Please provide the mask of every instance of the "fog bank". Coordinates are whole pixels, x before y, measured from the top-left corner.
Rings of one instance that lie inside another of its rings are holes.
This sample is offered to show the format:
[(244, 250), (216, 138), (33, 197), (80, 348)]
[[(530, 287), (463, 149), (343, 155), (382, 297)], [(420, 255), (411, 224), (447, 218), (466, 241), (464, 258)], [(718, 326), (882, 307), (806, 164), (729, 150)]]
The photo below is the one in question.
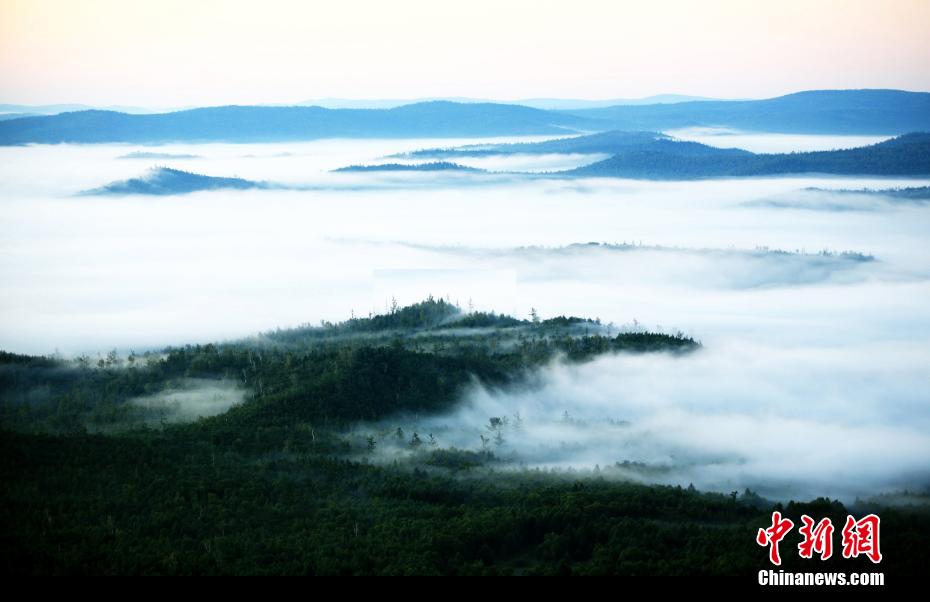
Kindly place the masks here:
[[(927, 486), (930, 417), (930, 206), (868, 195), (868, 200), (828, 191), (928, 186), (928, 180), (804, 177), (727, 179), (690, 182), (651, 182), (611, 179), (569, 180), (542, 177), (333, 174), (335, 167), (376, 162), (398, 152), (462, 144), (464, 140), (328, 141), (300, 144), (234, 145), (67, 145), (0, 148), (0, 349), (23, 353), (90, 353), (232, 339), (279, 327), (340, 320), (422, 300), (432, 293), (473, 309), (529, 316), (577, 315), (672, 332), (678, 329), (704, 343), (704, 350), (686, 357), (616, 356), (580, 366), (552, 365), (533, 376), (533, 386), (513, 391), (468, 390), (458, 411), (398, 425), (432, 431), (440, 445), (479, 449), (489, 418), (521, 414), (521, 429), (508, 425), (498, 452), (506, 467), (613, 468), (631, 478), (726, 490), (749, 487), (774, 496), (855, 495)], [(137, 175), (149, 162), (200, 173), (288, 184), (300, 190), (207, 191), (176, 197), (74, 197), (75, 192)], [(212, 393), (201, 385), (138, 402), (164, 406), (185, 419), (222, 411), (240, 395), (224, 387)], [(860, 205), (844, 211), (828, 206), (839, 197)], [(792, 142), (796, 151), (826, 142), (806, 138)], [(800, 199), (808, 206), (778, 206), (771, 199)], [(523, 169), (545, 169), (556, 159), (544, 157)], [(158, 159), (119, 159), (131, 153), (157, 153)], [(514, 167), (486, 161), (485, 169)]]
[[(432, 434), (438, 447), (491, 451), (500, 460), (497, 469), (548, 468), (589, 471), (598, 466), (603, 476), (672, 484), (694, 484), (697, 488), (727, 492), (747, 488), (777, 499), (804, 498), (826, 495), (848, 500), (930, 484), (930, 419), (926, 411), (926, 354), (921, 345), (891, 345), (776, 349), (734, 342), (681, 357), (659, 354), (610, 356), (582, 365), (554, 364), (536, 374), (527, 387), (514, 391), (489, 390), (476, 384), (466, 395), (460, 408), (446, 415), (384, 421), (389, 431), (398, 426), (425, 439)], [(492, 418), (503, 417), (507, 424), (497, 429), (489, 425)]]

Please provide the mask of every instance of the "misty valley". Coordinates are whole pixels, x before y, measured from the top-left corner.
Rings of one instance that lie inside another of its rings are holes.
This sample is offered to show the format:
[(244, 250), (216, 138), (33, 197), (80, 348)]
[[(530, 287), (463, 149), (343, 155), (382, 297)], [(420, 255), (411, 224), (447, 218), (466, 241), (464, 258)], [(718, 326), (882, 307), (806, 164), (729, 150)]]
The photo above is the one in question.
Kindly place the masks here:
[[(925, 543), (930, 534), (930, 303), (930, 141), (926, 94), (860, 90), (861, 98), (813, 92), (767, 100), (549, 110), (498, 104), (433, 102), (370, 110), (309, 107), (214, 107), (143, 116), (94, 110), (0, 120), (0, 487), (3, 561), (9, 574), (290, 574), (747, 575), (772, 566), (754, 538), (776, 510), (791, 518), (881, 514), (884, 572), (917, 575), (926, 569)], [(870, 560), (835, 555), (816, 570), (874, 570)], [(784, 570), (810, 570), (810, 561), (785, 553)], [(802, 110), (809, 102), (827, 107), (814, 120)]]
[[(430, 299), (380, 315), (270, 332), (237, 342), (187, 346), (123, 356), (115, 350), (97, 359), (84, 355), (71, 360), (4, 353), (0, 358), (3, 395), (5, 505), (18, 519), (6, 531), (26, 554), (3, 559), (22, 571), (169, 573), (257, 573), (630, 574), (723, 573), (757, 569), (742, 532), (774, 506), (792, 515), (815, 512), (840, 519), (844, 512), (882, 511), (886, 528), (930, 529), (917, 492), (844, 503), (823, 498), (783, 505), (748, 487), (724, 493), (701, 492), (693, 485), (650, 485), (741, 470), (749, 462), (760, 477), (774, 448), (754, 459), (735, 450), (686, 449), (686, 438), (661, 437), (651, 419), (622, 404), (580, 404), (570, 396), (591, 394), (571, 379), (592, 379), (614, 369), (602, 361), (654, 362), (688, 362), (703, 346), (683, 333), (667, 334), (576, 317), (519, 319), (501, 314), (463, 310), (443, 300)], [(886, 550), (915, 550), (919, 540), (886, 538)], [(915, 554), (888, 563), (899, 571), (916, 570)], [(44, 503), (35, 504), (36, 485), (42, 488)], [(687, 549), (672, 543), (681, 537), (690, 541)], [(623, 399), (624, 384), (611, 390)]]

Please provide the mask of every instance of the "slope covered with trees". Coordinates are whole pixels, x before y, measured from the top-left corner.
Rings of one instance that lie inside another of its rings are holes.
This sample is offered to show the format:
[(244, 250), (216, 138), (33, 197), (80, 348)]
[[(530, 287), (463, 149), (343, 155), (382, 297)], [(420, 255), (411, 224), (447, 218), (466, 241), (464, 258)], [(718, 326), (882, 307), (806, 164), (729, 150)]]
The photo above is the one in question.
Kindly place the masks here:
[(387, 313), (338, 323), (269, 332), (249, 340), (231, 343), (186, 346), (122, 358), (115, 352), (100, 358), (83, 357), (70, 361), (5, 354), (0, 359), (0, 387), (3, 424), (8, 428), (57, 432), (96, 430), (122, 423), (137, 424), (145, 422), (142, 409), (127, 403), (136, 396), (159, 391), (170, 381), (182, 378), (209, 378), (235, 380), (251, 393), (247, 401), (217, 420), (225, 424), (263, 426), (308, 420), (343, 426), (355, 421), (381, 418), (400, 411), (434, 412), (449, 408), (457, 400), (460, 389), (474, 378), (499, 386), (519, 383), (527, 370), (562, 355), (569, 361), (584, 361), (606, 352), (690, 351), (699, 344), (684, 335), (643, 332), (613, 332), (597, 321), (565, 316), (533, 321), (490, 313), (465, 312), (441, 299), (432, 299)]
[[(801, 513), (830, 517), (841, 525), (847, 511), (864, 512), (876, 507), (859, 504), (854, 509), (826, 500), (775, 506), (752, 492), (702, 493), (692, 488), (642, 485), (605, 477), (609, 471), (584, 476), (535, 470), (496, 472), (493, 452), (434, 448), (411, 439), (414, 461), (390, 464), (374, 462), (373, 444), (358, 446), (343, 434), (353, 422), (403, 411), (433, 412), (455, 403), (462, 385), (473, 378), (502, 388), (522, 382), (527, 369), (562, 355), (569, 361), (583, 361), (611, 351), (687, 353), (699, 347), (691, 338), (636, 330), (617, 333), (599, 321), (569, 316), (524, 320), (492, 313), (466, 312), (442, 300), (430, 300), (378, 315), (266, 333), (243, 341), (167, 349), (163, 352), (67, 360), (0, 353), (0, 505), (0, 557), (6, 574), (724, 574), (748, 576), (769, 565), (765, 552), (754, 543), (755, 530), (768, 524), (774, 507), (798, 521)], [(182, 377), (233, 378), (250, 394), (226, 414), (182, 424), (141, 427), (130, 400)], [(924, 511), (881, 509), (886, 574), (918, 574), (926, 569), (922, 547), (930, 529), (930, 518)], [(837, 555), (818, 570), (870, 570), (867, 559), (847, 561)], [(786, 553), (785, 569), (809, 569), (810, 563)]]
[(160, 196), (164, 195), (183, 194), (200, 191), (213, 190), (243, 190), (272, 188), (272, 184), (231, 177), (222, 177), (208, 176), (166, 167), (152, 168), (145, 176), (111, 183), (99, 188), (86, 191), (80, 194), (87, 195), (127, 195), (131, 194), (154, 195)]
[(594, 478), (579, 479), (534, 472), (463, 479), (424, 469), (408, 471), (342, 460), (313, 449), (307, 431), (244, 430), (237, 446), (212, 437), (208, 430), (151, 432), (117, 437), (79, 435), (56, 437), (0, 433), (0, 497), (4, 510), (0, 519), (0, 557), (6, 574), (86, 574), (501, 575), (732, 575), (748, 580), (770, 566), (766, 550), (755, 544), (755, 531), (770, 524), (773, 507), (800, 524), (800, 514), (831, 517), (834, 525), (842, 525), (847, 513), (881, 512), (883, 563), (877, 567), (864, 558), (845, 560), (837, 551), (828, 562), (797, 557), (795, 531), (782, 543), (783, 569), (790, 571), (884, 571), (889, 582), (900, 575), (920, 575), (927, 569), (923, 547), (930, 530), (930, 517), (921, 510), (847, 506), (826, 500), (773, 506), (748, 491), (730, 494), (702, 493), (683, 487), (654, 487)]
[(402, 155), (407, 157), (449, 160), (520, 154), (575, 154), (612, 155), (605, 159), (562, 173), (568, 176), (617, 177), (651, 179), (690, 179), (724, 177), (743, 177), (809, 173), (843, 175), (930, 176), (930, 133), (910, 133), (870, 146), (828, 151), (761, 154), (733, 148), (719, 148), (691, 141), (682, 141), (658, 132), (609, 131), (600, 133), (530, 143), (473, 145), (450, 148), (423, 149)]
[(930, 176), (930, 133), (912, 133), (869, 146), (840, 150), (778, 154), (733, 153), (726, 149), (717, 150), (710, 147), (699, 153), (689, 150), (691, 143), (672, 142), (662, 147), (625, 149), (610, 158), (566, 172), (570, 176), (616, 177), (652, 179), (692, 179), (722, 177), (742, 177), (813, 173), (837, 175), (914, 176)]
[(735, 149), (720, 149), (694, 142), (680, 141), (659, 132), (614, 130), (592, 134), (554, 139), (538, 142), (472, 145), (449, 148), (424, 149), (402, 154), (407, 157), (447, 159), (522, 154), (614, 154), (633, 151), (673, 152), (685, 156), (714, 154), (722, 156), (734, 156), (751, 154), (746, 151)]

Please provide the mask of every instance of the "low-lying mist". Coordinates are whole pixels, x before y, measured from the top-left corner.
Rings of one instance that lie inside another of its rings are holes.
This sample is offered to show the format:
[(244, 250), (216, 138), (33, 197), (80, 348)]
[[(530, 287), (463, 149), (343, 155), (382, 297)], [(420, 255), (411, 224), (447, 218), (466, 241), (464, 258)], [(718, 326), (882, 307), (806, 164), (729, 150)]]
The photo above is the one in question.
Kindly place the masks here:
[(510, 269), (520, 273), (524, 279), (543, 281), (569, 278), (591, 280), (607, 278), (633, 280), (640, 284), (650, 283), (659, 286), (670, 283), (704, 289), (744, 289), (803, 285), (821, 283), (851, 283), (882, 275), (883, 266), (874, 266), (874, 256), (847, 250), (808, 252), (764, 248), (748, 249), (704, 249), (641, 245), (628, 243), (613, 244), (592, 242), (561, 247), (524, 247), (509, 249), (489, 249), (416, 245), (407, 246), (439, 254), (468, 257), (502, 269)]
[[(329, 173), (339, 166), (371, 163), (398, 152), (477, 141), (360, 141), (261, 145), (67, 145), (0, 148), (0, 349), (23, 353), (93, 353), (239, 338), (270, 329), (384, 311), (394, 298), (401, 306), (435, 295), (474, 309), (528, 316), (574, 315), (686, 334), (702, 341), (704, 350), (680, 358), (657, 355), (607, 357), (581, 366), (554, 364), (535, 375), (526, 390), (493, 391), (475, 384), (454, 413), (382, 425), (435, 436), (437, 446), (480, 450), (482, 434), (503, 466), (572, 467), (727, 491), (747, 487), (775, 497), (830, 494), (846, 497), (927, 485), (930, 415), (930, 206), (871, 199), (868, 210), (824, 210), (822, 204), (837, 200), (829, 191), (928, 186), (928, 180), (808, 177), (754, 178), (677, 182), (497, 176), (480, 180), (467, 174), (448, 177)], [(302, 190), (212, 191), (165, 197), (75, 197), (74, 193), (135, 176), (155, 164), (207, 174), (292, 184)], [(186, 398), (182, 391), (139, 402), (180, 408), (178, 415), (222, 410), (236, 395), (224, 388), (215, 403)], [(790, 198), (810, 187), (805, 197), (815, 209), (779, 206), (759, 201)], [(487, 426), (491, 417), (509, 417), (499, 446)], [(844, 140), (793, 141), (797, 150)], [(158, 159), (118, 159), (131, 153), (153, 153)]]
[(847, 212), (851, 211), (866, 212), (893, 211), (904, 208), (930, 205), (930, 193), (926, 187), (910, 187), (905, 189), (859, 190), (837, 190), (809, 189), (799, 190), (746, 202), (744, 206), (749, 207), (832, 212)]
[(759, 153), (780, 153), (836, 150), (876, 144), (894, 136), (847, 135), (843, 136), (828, 135), (781, 134), (742, 131), (723, 128), (694, 127), (667, 131), (665, 133), (682, 140), (688, 140), (722, 148), (738, 148)]
[[(129, 145), (39, 146), (0, 149), (0, 274), (5, 286), (0, 302), (0, 348), (23, 352), (72, 354), (234, 338), (269, 329), (383, 311), (393, 296), (403, 305), (434, 294), (487, 310), (526, 316), (533, 307), (543, 315), (590, 315), (621, 324), (636, 319), (651, 325), (675, 326), (708, 338), (726, 330), (745, 331), (772, 318), (804, 321), (831, 297), (841, 313), (851, 300), (875, 293), (877, 306), (909, 304), (909, 287), (928, 273), (926, 233), (930, 227), (930, 212), (915, 204), (883, 212), (800, 212), (768, 207), (745, 207), (746, 202), (813, 187), (854, 189), (911, 186), (927, 182), (860, 178), (768, 178), (689, 182), (500, 178), (473, 188), (468, 175), (442, 179), (414, 178), (411, 188), (377, 175), (329, 173), (336, 166), (366, 163), (394, 152), (463, 142), (451, 141), (327, 141), (289, 145), (167, 145), (148, 149), (166, 155), (197, 155), (196, 159), (163, 160), (168, 166), (251, 180), (338, 187), (315, 190), (211, 191), (173, 197), (74, 197), (75, 192), (138, 175), (143, 161), (117, 158), (146, 148)], [(535, 257), (438, 252), (428, 247), (459, 247), (473, 250), (560, 247), (591, 241), (647, 246), (635, 253), (590, 252), (564, 257), (556, 253)], [(728, 252), (696, 254), (686, 250), (753, 251), (758, 247), (813, 253), (853, 251), (876, 258), (865, 263), (810, 257), (761, 257)], [(804, 302), (795, 302), (789, 288), (804, 287)], [(650, 251), (656, 246), (682, 249), (681, 253)], [(784, 315), (785, 302), (797, 306)], [(920, 330), (923, 318), (909, 324)]]
[(930, 485), (930, 419), (926, 411), (926, 353), (920, 345), (892, 345), (774, 349), (735, 342), (680, 356), (661, 354), (607, 356), (582, 365), (557, 362), (531, 377), (529, 385), (518, 390), (491, 390), (476, 384), (467, 392), (458, 410), (441, 416), (400, 417), (375, 426), (361, 425), (359, 433), (389, 433), (389, 445), (398, 426), (407, 434), (399, 446), (382, 445), (383, 458), (409, 455), (413, 433), (434, 447), (491, 452), (497, 461), (488, 465), (500, 470), (547, 468), (591, 473), (596, 466), (600, 476), (696, 486), (700, 489), (726, 491), (750, 489), (774, 499), (807, 498), (824, 495), (848, 499)]
[(164, 390), (157, 393), (131, 399), (129, 403), (145, 410), (150, 422), (173, 423), (191, 422), (201, 418), (215, 416), (225, 412), (235, 405), (241, 404), (245, 397), (245, 391), (234, 381), (219, 379), (188, 378), (174, 382)]

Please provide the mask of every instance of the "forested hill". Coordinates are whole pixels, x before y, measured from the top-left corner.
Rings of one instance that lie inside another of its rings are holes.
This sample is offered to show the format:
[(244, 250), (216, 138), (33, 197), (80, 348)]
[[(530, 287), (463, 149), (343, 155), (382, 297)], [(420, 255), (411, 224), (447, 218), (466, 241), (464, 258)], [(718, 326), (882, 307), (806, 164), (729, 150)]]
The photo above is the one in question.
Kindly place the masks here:
[(571, 176), (640, 178), (649, 179), (692, 179), (722, 177), (761, 176), (812, 173), (838, 175), (911, 176), (930, 176), (930, 133), (912, 133), (869, 146), (841, 150), (778, 154), (733, 153), (726, 149), (716, 149), (704, 146), (702, 152), (693, 152), (693, 144), (671, 142), (661, 147), (625, 149), (611, 157), (564, 173)]
[(739, 149), (715, 147), (700, 143), (680, 140), (658, 132), (609, 131), (598, 133), (530, 143), (473, 145), (418, 150), (403, 155), (414, 158), (453, 159), (520, 154), (544, 154), (548, 153), (606, 155), (611, 157), (563, 173), (570, 176), (594, 176), (657, 179), (685, 179), (813, 173), (843, 175), (930, 176), (930, 133), (910, 133), (874, 145), (842, 150), (777, 154), (758, 154)]
[(806, 134), (858, 134), (891, 135), (917, 131), (930, 131), (930, 93), (893, 90), (868, 89), (864, 90), (833, 90), (805, 91), (765, 100), (729, 101), (704, 101), (638, 106), (624, 106), (568, 111), (569, 114), (603, 122), (607, 129), (640, 130), (664, 130), (692, 127), (720, 127), (751, 131)]
[(535, 135), (555, 135), (599, 128), (588, 118), (513, 105), (486, 103), (459, 103), (437, 101), (413, 104), (390, 109), (327, 109), (319, 107), (283, 107), (233, 106), (202, 108), (167, 113), (142, 115), (93, 110), (7, 120), (0, 122), (0, 146), (34, 143), (105, 143), (109, 142), (156, 143), (177, 141), (194, 142), (262, 142), (307, 140), (338, 137), (358, 138), (461, 137)]
[[(854, 509), (826, 499), (775, 505), (752, 492), (702, 493), (692, 487), (652, 486), (614, 477), (609, 466), (592, 474), (498, 469), (500, 448), (459, 449), (437, 445), (430, 434), (397, 428), (386, 433), (354, 429), (359, 420), (447, 409), (474, 378), (502, 388), (518, 382), (528, 369), (563, 355), (567, 361), (581, 361), (609, 351), (686, 353), (699, 345), (688, 337), (635, 330), (617, 333), (611, 326), (578, 317), (522, 318), (462, 310), (442, 300), (427, 301), (363, 318), (271, 332), (242, 341), (168, 349), (157, 353), (67, 360), (0, 353), (0, 559), (5, 574), (301, 574), (348, 575), (391, 574), (478, 574), (751, 575), (770, 566), (766, 551), (755, 543), (756, 531), (770, 522), (773, 508), (799, 522), (801, 513), (843, 521), (848, 512), (881, 511), (883, 570), (891, 576), (924, 573), (922, 547), (930, 530), (927, 513), (864, 505)], [(131, 401), (158, 397), (179, 383), (219, 380), (234, 381), (249, 394), (228, 412), (180, 425), (164, 416), (152, 423), (148, 406)], [(835, 554), (823, 570), (875, 570), (865, 558), (847, 560)], [(810, 568), (797, 554), (785, 554), (786, 570)]]
[[(660, 134), (608, 132), (537, 143), (494, 145), (478, 148), (429, 149), (412, 153), (418, 157), (430, 156), (438, 158), (498, 155), (572, 152), (591, 154), (593, 159), (610, 154), (607, 158), (557, 175), (572, 177), (614, 177), (675, 180), (723, 177), (740, 177), (811, 173), (839, 175), (910, 176), (930, 176), (930, 134), (922, 133), (909, 134), (870, 146), (842, 150), (780, 154), (756, 154), (738, 149), (722, 149), (694, 142), (677, 140)], [(225, 177), (208, 176), (160, 166), (141, 177), (115, 182), (81, 193), (87, 195), (124, 195), (131, 194), (164, 195), (223, 189), (301, 189), (297, 186)], [(408, 172), (481, 174), (485, 171), (442, 160), (418, 164), (393, 163), (342, 167), (334, 171), (359, 173)]]
[(588, 319), (560, 316), (543, 320), (522, 320), (494, 313), (466, 312), (449, 303), (431, 298), (421, 303), (364, 318), (353, 318), (341, 323), (279, 330), (238, 342), (180, 347), (135, 357), (80, 358), (74, 361), (0, 355), (0, 394), (3, 428), (63, 432), (107, 429), (149, 423), (153, 418), (146, 408), (130, 403), (136, 397), (165, 390), (176, 379), (209, 379), (234, 383), (247, 393), (245, 402), (217, 419), (226, 424), (268, 425), (323, 420), (334, 425), (379, 418), (401, 411), (431, 412), (446, 409), (456, 402), (462, 387), (474, 378), (489, 384), (505, 385), (521, 378), (525, 371), (561, 355), (568, 361), (583, 361), (608, 352), (690, 351), (699, 345), (685, 335), (618, 330)]
[(128, 195), (132, 194), (153, 195), (166, 195), (183, 194), (200, 191), (213, 190), (243, 190), (271, 188), (275, 186), (266, 182), (261, 182), (231, 177), (220, 177), (208, 176), (165, 167), (152, 168), (145, 176), (114, 182), (98, 188), (85, 191), (80, 195)]
[(449, 148), (423, 149), (399, 155), (416, 158), (459, 158), (522, 154), (614, 154), (630, 150), (672, 151), (678, 154), (692, 155), (713, 154), (724, 156), (751, 154), (746, 151), (735, 149), (720, 149), (693, 142), (679, 141), (667, 135), (657, 132), (635, 131), (609, 131), (593, 134), (553, 139), (539, 142), (472, 145)]

